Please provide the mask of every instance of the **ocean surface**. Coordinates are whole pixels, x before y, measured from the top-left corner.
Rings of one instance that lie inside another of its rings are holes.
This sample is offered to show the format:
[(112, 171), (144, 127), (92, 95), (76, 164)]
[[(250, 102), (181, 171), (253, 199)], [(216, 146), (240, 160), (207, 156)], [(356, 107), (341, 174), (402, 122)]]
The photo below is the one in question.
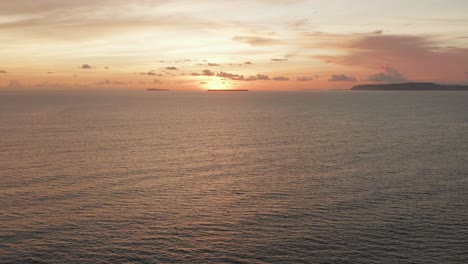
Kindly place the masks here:
[(381, 92), (351, 91), (210, 93), (206, 92), (84, 91), (68, 92), (0, 92), (0, 263), (425, 263), (468, 263), (468, 92)]

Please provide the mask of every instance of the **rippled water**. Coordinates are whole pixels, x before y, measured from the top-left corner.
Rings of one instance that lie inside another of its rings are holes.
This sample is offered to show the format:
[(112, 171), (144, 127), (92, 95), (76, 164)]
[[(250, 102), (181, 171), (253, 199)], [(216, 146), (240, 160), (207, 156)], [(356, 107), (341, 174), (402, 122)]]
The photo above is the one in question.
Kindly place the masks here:
[(47, 263), (412, 263), (468, 263), (468, 93), (456, 92), (277, 92), (219, 93), (159, 92), (0, 92), (0, 262)]

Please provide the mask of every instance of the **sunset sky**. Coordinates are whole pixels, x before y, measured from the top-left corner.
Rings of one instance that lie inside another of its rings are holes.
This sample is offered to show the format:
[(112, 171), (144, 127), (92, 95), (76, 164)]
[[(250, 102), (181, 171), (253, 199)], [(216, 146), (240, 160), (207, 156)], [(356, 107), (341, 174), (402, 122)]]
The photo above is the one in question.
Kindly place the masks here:
[(117, 0), (88, 0), (74, 1), (52, 0), (17, 1), (0, 0), (0, 90), (109, 89), (133, 89), (162, 88), (186, 90), (245, 88), (256, 90), (294, 90), (303, 88), (320, 89), (349, 88), (360, 83), (380, 83), (414, 81), (427, 81), (443, 83), (468, 83), (468, 0), (431, 0), (419, 1), (397, 0), (359, 0), (289, 0), (224, 1), (214, 0), (181, 1), (143, 0), (139, 1)]

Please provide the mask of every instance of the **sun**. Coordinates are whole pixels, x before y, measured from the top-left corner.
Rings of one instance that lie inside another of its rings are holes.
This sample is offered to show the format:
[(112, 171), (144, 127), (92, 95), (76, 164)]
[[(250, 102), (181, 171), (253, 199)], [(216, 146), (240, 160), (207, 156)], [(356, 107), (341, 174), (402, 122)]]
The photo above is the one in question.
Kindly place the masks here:
[(224, 90), (231, 89), (232, 87), (232, 85), (230, 84), (225, 80), (220, 79), (216, 78), (218, 79), (214, 79), (207, 81), (202, 85), (204, 89), (219, 90)]

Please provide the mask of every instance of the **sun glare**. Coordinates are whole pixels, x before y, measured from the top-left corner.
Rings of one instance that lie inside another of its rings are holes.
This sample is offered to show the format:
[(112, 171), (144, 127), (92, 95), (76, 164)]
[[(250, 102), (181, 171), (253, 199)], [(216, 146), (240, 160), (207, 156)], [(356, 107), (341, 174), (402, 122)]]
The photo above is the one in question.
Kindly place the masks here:
[(203, 88), (209, 90), (207, 89), (214, 90), (227, 90), (232, 88), (231, 83), (230, 85), (227, 81), (220, 79), (214, 79), (207, 81), (204, 85), (203, 83)]

